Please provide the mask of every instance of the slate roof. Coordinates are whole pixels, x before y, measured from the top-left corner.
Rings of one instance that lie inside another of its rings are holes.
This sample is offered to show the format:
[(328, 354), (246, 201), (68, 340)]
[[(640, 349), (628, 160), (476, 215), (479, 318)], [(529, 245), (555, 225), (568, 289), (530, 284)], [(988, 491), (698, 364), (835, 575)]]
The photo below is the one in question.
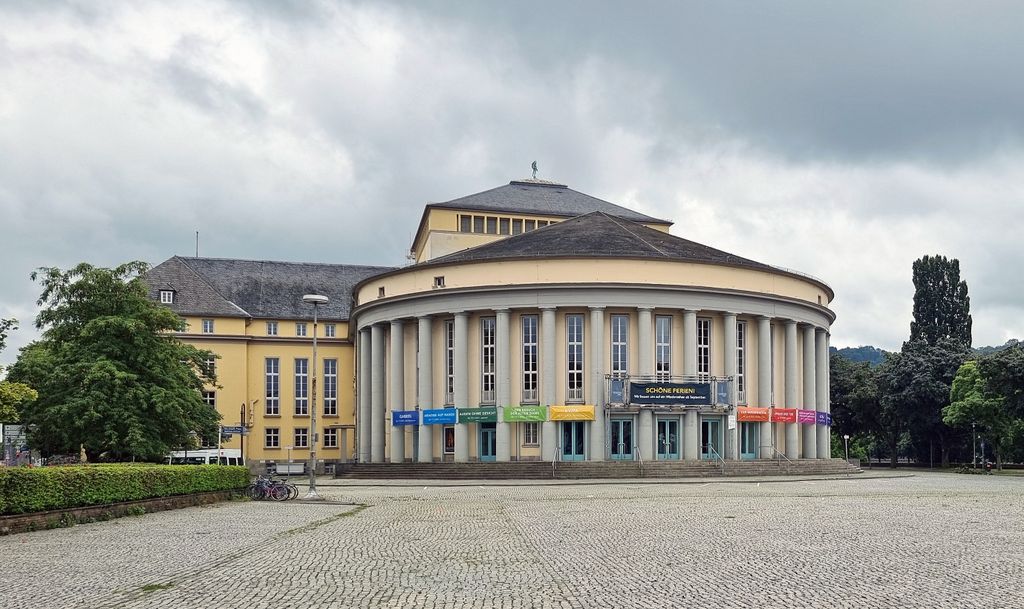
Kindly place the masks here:
[(598, 211), (617, 217), (636, 222), (649, 222), (671, 224), (670, 221), (655, 218), (568, 188), (566, 185), (542, 180), (513, 180), (509, 184), (445, 202), (429, 203), (426, 208), (435, 208), (478, 210), (513, 213), (572, 217)]
[(200, 258), (175, 256), (150, 270), (146, 276), (151, 298), (158, 300), (160, 289), (175, 289), (175, 303), (169, 307), (182, 315), (200, 315), (284, 319), (312, 319), (312, 306), (302, 303), (302, 295), (315, 293), (327, 296), (330, 301), (319, 309), (319, 318), (327, 320), (347, 320), (350, 314), (353, 287), (362, 280), (395, 269), (390, 267), (246, 260), (218, 258)]
[(645, 258), (728, 265), (780, 273), (778, 268), (738, 256), (598, 211), (580, 216), (525, 233), (454, 253), (431, 260), (428, 264), (437, 264), (504, 259), (553, 257)]

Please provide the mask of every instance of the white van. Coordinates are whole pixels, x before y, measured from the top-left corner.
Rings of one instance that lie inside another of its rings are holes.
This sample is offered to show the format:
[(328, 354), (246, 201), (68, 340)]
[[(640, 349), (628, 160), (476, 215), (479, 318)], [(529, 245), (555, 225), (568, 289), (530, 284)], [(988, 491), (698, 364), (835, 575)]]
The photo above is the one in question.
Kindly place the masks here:
[(195, 449), (197, 450), (179, 451), (174, 451), (164, 459), (166, 464), (182, 465), (184, 464), (195, 465), (207, 465), (212, 464), (231, 465), (244, 465), (244, 461), (241, 455), (240, 449)]

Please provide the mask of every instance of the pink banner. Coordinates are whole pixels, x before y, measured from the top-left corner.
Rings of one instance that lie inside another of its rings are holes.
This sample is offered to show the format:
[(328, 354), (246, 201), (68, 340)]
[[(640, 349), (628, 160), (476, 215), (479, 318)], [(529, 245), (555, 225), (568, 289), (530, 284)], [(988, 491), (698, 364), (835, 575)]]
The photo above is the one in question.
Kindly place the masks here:
[(816, 411), (812, 410), (801, 410), (803, 409), (797, 411), (797, 422), (801, 424), (815, 424), (817, 415)]

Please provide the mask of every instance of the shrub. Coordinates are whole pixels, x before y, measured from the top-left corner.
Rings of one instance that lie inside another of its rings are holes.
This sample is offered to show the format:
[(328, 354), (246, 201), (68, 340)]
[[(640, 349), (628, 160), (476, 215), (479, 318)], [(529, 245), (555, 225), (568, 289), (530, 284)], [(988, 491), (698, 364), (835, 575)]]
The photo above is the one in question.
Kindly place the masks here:
[(246, 468), (240, 466), (111, 464), (100, 467), (84, 465), (37, 468), (0, 468), (0, 514), (15, 514), (71, 508), (202, 492), (241, 489), (250, 482)]

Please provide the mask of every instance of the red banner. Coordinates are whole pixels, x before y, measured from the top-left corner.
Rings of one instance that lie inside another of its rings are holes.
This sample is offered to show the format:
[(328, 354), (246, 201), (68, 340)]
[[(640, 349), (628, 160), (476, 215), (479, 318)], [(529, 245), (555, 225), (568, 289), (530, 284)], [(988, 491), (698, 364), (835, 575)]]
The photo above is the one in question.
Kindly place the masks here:
[(740, 422), (770, 422), (770, 417), (771, 409), (767, 408), (745, 407), (739, 407), (737, 410), (737, 420)]
[(797, 409), (776, 408), (771, 410), (771, 422), (776, 423), (797, 423)]

